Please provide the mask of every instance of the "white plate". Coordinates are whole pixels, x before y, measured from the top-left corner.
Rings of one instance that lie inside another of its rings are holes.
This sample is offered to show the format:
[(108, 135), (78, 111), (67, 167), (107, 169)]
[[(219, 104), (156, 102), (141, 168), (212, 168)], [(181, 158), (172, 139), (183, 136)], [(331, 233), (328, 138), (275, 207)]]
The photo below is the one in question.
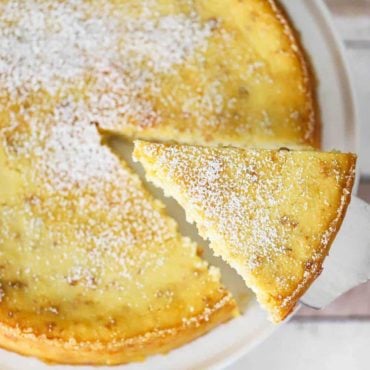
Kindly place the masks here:
[[(281, 0), (283, 4), (300, 32), (306, 49), (311, 57), (319, 82), (319, 100), (322, 114), (323, 128), (323, 148), (328, 150), (335, 149), (357, 152), (356, 115), (353, 90), (351, 86), (347, 68), (343, 56), (343, 50), (334, 32), (328, 12), (320, 0)], [(252, 297), (240, 317), (220, 326), (208, 334), (164, 356), (155, 356), (142, 363), (114, 367), (115, 370), (141, 370), (145, 369), (156, 370), (162, 370), (166, 369), (181, 370), (223, 368), (235, 361), (241, 356), (245, 354), (254, 346), (261, 342), (277, 328), (270, 323)], [(94, 367), (84, 366), (73, 366), (47, 365), (33, 358), (24, 357), (4, 350), (0, 350), (0, 364), (1, 370), (18, 370), (22, 369), (33, 370), (90, 370)], [(214, 264), (219, 265), (222, 269), (226, 284), (242, 303), (249, 294), (241, 280), (235, 273), (221, 262), (207, 253), (207, 258)], [(191, 236), (201, 244), (194, 228), (185, 222), (183, 212), (176, 207), (174, 203), (166, 201), (170, 209), (170, 213), (180, 222), (182, 232)], [(100, 369), (113, 369), (110, 367), (100, 367)]]

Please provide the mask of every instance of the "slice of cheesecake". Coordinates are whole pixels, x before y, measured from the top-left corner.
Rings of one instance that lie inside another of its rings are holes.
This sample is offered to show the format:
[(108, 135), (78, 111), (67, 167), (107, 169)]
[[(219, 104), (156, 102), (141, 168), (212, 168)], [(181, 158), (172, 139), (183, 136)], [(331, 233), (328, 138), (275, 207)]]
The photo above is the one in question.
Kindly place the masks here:
[(166, 194), (175, 198), (185, 210), (189, 221), (197, 224), (200, 235), (210, 240), (212, 249), (240, 273), (248, 286), (254, 290), (260, 303), (269, 313), (273, 321), (278, 322), (284, 319), (292, 310), (300, 297), (322, 270), (322, 263), (340, 226), (349, 202), (354, 176), (356, 157), (350, 154), (278, 150), (251, 150), (158, 144), (136, 141), (134, 157), (143, 164), (148, 179), (164, 189)]

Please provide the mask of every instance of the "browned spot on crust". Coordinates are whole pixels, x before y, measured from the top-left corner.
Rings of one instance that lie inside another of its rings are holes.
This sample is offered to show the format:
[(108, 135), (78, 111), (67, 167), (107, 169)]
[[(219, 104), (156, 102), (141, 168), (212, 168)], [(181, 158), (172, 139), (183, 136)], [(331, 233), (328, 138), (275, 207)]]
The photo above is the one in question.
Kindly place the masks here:
[(249, 96), (250, 94), (248, 90), (245, 86), (240, 86), (239, 89), (239, 95), (245, 97), (245, 98)]
[(110, 330), (114, 328), (117, 324), (116, 320), (114, 318), (110, 318), (105, 324), (104, 326), (108, 329)]
[(79, 280), (77, 279), (73, 279), (68, 281), (69, 285), (73, 286), (77, 286), (79, 282)]
[(297, 222), (290, 218), (290, 216), (286, 215), (285, 215), (280, 218), (281, 225), (282, 223), (284, 226), (288, 226), (294, 229), (295, 228), (298, 226), (298, 222)]
[(10, 280), (12, 281), (8, 281), (7, 284), (10, 287), (8, 288), (17, 289), (25, 289), (23, 288), (27, 287), (27, 283), (23, 282), (19, 280)]
[(320, 161), (320, 171), (325, 177), (329, 177), (331, 174), (331, 168), (328, 163), (324, 161)]
[(197, 248), (196, 252), (197, 256), (202, 257), (204, 253), (203, 247), (202, 249), (200, 246), (197, 246)]
[(47, 328), (48, 332), (52, 332), (55, 328), (56, 327), (56, 323), (52, 321), (47, 323)]

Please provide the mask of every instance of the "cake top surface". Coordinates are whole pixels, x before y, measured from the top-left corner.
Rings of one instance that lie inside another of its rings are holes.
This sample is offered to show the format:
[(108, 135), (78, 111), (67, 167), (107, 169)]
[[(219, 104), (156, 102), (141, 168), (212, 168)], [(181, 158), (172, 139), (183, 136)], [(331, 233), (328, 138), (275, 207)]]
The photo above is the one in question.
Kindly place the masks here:
[[(218, 282), (220, 274), (197, 256), (197, 246), (179, 234), (176, 223), (167, 216), (161, 203), (155, 200), (143, 187), (138, 177), (106, 147), (102, 145), (96, 127), (74, 117), (69, 117), (73, 125), (52, 124), (44, 118), (39, 121), (44, 130), (28, 132), (21, 126), (9, 131), (3, 129), (0, 157), (1, 178), (0, 183), (0, 217), (2, 226), (0, 232), (2, 274), (0, 292), (0, 319), (3, 324), (17, 327), (20, 331), (38, 336), (43, 335), (62, 341), (90, 342), (103, 345), (101, 341), (110, 343), (133, 339), (147, 333), (178, 328), (197, 320), (204, 320), (207, 310), (210, 316), (215, 308), (230, 304), (231, 298)], [(184, 278), (189, 283), (184, 287)]]
[(1, 98), (4, 105), (20, 102), (19, 114), (27, 105), (27, 112), (32, 111), (35, 100), (53, 96), (61, 104), (72, 96), (85, 117), (103, 128), (126, 136), (186, 142), (234, 144), (238, 146), (307, 145), (318, 145), (318, 119), (314, 106), (312, 81), (294, 33), (272, 2), (253, 0), (241, 3), (234, 1), (211, 2), (204, 0), (146, 0), (138, 2), (132, 0), (99, 2), (78, 0), (70, 1), (5, 1), (0, 4), (0, 70)]
[[(223, 319), (231, 316), (232, 298), (220, 284), (217, 270), (209, 267), (197, 254), (197, 246), (179, 234), (176, 223), (167, 216), (163, 205), (147, 192), (134, 172), (103, 144), (100, 128), (117, 123), (118, 99), (122, 104), (122, 109), (136, 109), (134, 115), (142, 114), (145, 109), (133, 101), (143, 88), (139, 79), (147, 74), (139, 65), (152, 61), (152, 73), (167, 70), (202, 48), (210, 32), (207, 23), (201, 24), (196, 15), (177, 13), (160, 16), (153, 12), (154, 1), (133, 2), (47, 1), (5, 1), (0, 4), (0, 187), (0, 237), (1, 253), (0, 320), (2, 324), (28, 334), (67, 342), (105, 344), (140, 342), (136, 339), (151, 333), (165, 336), (165, 331), (176, 333), (179, 328), (206, 327), (205, 323), (216, 311), (228, 306)], [(168, 49), (170, 40), (180, 41), (175, 53)], [(102, 86), (114, 94), (102, 93)]]

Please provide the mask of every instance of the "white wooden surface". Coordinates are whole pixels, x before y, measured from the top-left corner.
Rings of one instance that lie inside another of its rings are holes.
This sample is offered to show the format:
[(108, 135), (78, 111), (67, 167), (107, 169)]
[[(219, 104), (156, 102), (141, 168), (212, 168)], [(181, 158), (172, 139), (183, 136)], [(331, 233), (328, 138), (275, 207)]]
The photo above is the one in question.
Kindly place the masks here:
[[(370, 370), (370, 282), (351, 291), (322, 311), (316, 311), (305, 308), (290, 322), (277, 331), (271, 338), (229, 368), (229, 370), (309, 370), (313, 369), (328, 370)], [(360, 141), (361, 145), (359, 154), (362, 176), (359, 192), (360, 197), (370, 202), (370, 0), (324, 0), (332, 13), (337, 28), (345, 45), (357, 96), (360, 120)]]

